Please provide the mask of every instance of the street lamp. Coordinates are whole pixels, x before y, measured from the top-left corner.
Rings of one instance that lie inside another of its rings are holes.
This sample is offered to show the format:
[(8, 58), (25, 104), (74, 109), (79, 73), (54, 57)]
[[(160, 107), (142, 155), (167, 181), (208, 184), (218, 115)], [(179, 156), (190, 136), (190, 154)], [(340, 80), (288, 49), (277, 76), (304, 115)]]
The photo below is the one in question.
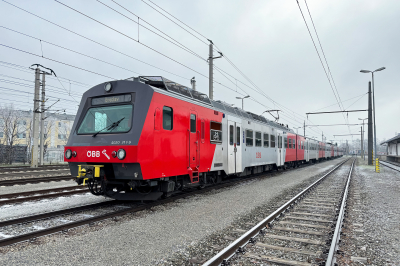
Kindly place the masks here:
[(359, 72), (366, 73), (372, 73), (372, 84), (373, 102), (373, 106), (374, 130), (374, 148), (373, 157), (375, 164), (375, 171), (377, 171), (376, 160), (377, 153), (376, 146), (376, 128), (375, 111), (375, 107), (374, 90), (374, 73), (380, 71), (384, 70), (385, 68), (384, 66), (373, 71), (366, 70), (362, 70)]
[(369, 119), (367, 118), (364, 119), (358, 118), (358, 120), (362, 120), (362, 128), (361, 141), (362, 157), (364, 161), (365, 159), (364, 144), (364, 120)]
[(243, 101), (245, 98), (249, 98), (251, 96), (249, 95), (242, 97), (236, 97), (237, 99), (241, 99), (242, 101), (242, 108), (244, 111), (243, 105)]

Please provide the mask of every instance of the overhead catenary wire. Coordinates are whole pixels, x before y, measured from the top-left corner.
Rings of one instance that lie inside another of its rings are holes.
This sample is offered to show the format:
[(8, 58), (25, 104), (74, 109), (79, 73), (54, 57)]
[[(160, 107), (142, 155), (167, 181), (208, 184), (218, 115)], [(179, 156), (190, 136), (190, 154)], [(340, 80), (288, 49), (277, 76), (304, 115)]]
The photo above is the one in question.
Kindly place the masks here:
[[(313, 37), (310, 30), (308, 25), (301, 8), (300, 4), (298, 0), (296, 0), (298, 7), (301, 13), (302, 17), (307, 29), (314, 46), (315, 50), (316, 51), (321, 64), (328, 80), (330, 86), (340, 109), (343, 110), (343, 108), (339, 101), (338, 96), (340, 97), (336, 89), (336, 93), (331, 81), (331, 79), (328, 74), (327, 69), (326, 69), (319, 52), (316, 45)], [(349, 123), (344, 114), (342, 114), (345, 122)], [(350, 127), (348, 127), (350, 134), (351, 132)], [(310, 16), (311, 18), (311, 14), (307, 6)], [(319, 43), (321, 47), (322, 50), (322, 46), (321, 43)], [(314, 25), (314, 29), (317, 34), (315, 27)], [(326, 62), (326, 63), (328, 67), (327, 60)]]
[(4, 0), (1, 0), (4, 2), (18, 9), (38, 18), (47, 22), (51, 24), (69, 32), (87, 40), (115, 52), (130, 58), (134, 60), (147, 65), (165, 72), (183, 79), (188, 80), (188, 78), (182, 76), (156, 66), (148, 63), (142, 60), (136, 58), (127, 54), (117, 50), (85, 36), (69, 29), (42, 17), (22, 8), (15, 5)]
[[(248, 78), (224, 53), (224, 57), (240, 74), (256, 88), (257, 88), (256, 92), (258, 91), (257, 90), (265, 97), (275, 104), (276, 104), (287, 110), (291, 111), (290, 112), (298, 123), (296, 116), (297, 114), (292, 110), (278, 103), (269, 97)], [(158, 5), (153, 2), (149, 0), (152, 4), (156, 6), (175, 19), (201, 36), (206, 39), (208, 39), (203, 35), (174, 16)], [(170, 20), (182, 28), (179, 24), (174, 21), (158, 10), (153, 7), (149, 4), (142, 0), (145, 3), (162, 15)], [(243, 84), (246, 86), (251, 88), (251, 87), (244, 83)], [(232, 76), (231, 75), (227, 73), (224, 71), (227, 75)], [(221, 50), (214, 44), (217, 49)], [(185, 29), (186, 31), (190, 33), (189, 31)], [(220, 72), (224, 70), (220, 69)], [(238, 81), (242, 83), (242, 82), (240, 80)], [(237, 80), (236, 77), (235, 80)], [(305, 118), (304, 115), (303, 118)]]
[[(105, 6), (124, 17), (128, 19), (134, 23), (138, 24), (138, 26), (142, 27), (150, 31), (160, 37), (175, 45), (193, 55), (197, 57), (206, 63), (206, 59), (205, 59), (198, 54), (167, 34), (159, 29), (152, 25), (142, 18), (141, 20), (148, 24), (162, 33), (172, 40), (170, 40), (145, 26), (139, 23), (111, 7), (99, 0), (95, 0)], [(113, 2), (131, 14), (139, 18), (139, 16), (138, 16), (126, 8), (115, 1), (111, 0)], [(138, 37), (138, 42), (140, 42), (139, 39)]]
[(61, 2), (57, 0), (53, 0), (56, 2), (88, 18), (110, 29), (111, 30), (116, 32), (124, 36), (141, 45), (155, 52), (172, 61), (196, 73), (206, 78), (208, 78), (207, 76), (196, 70), (176, 60), (169, 56), (168, 56), (161, 52), (139, 41), (120, 31), (116, 30), (116, 29), (89, 16)]

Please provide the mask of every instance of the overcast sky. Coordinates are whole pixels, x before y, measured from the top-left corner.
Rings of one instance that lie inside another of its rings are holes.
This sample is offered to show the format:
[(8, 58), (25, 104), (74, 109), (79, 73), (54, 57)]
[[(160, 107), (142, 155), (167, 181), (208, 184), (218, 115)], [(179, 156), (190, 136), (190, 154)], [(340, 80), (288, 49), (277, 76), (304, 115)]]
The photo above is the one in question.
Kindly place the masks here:
[[(345, 124), (345, 116), (351, 124), (360, 124), (359, 118), (367, 118), (367, 112), (339, 114), (310, 115), (308, 121), (305, 113), (316, 111), (334, 111), (340, 109), (295, 0), (230, 1), (226, 0), (214, 1), (152, 0), (158, 5), (192, 28), (187, 28), (181, 23), (175, 24), (149, 6), (156, 7), (146, 0), (114, 0), (140, 18), (139, 23), (170, 39), (144, 22), (149, 23), (197, 54), (190, 53), (142, 27), (138, 30), (138, 18), (109, 0), (100, 1), (124, 14), (127, 18), (94, 0), (76, 1), (60, 1), (120, 32), (119, 33), (51, 0), (36, 1), (8, 0), (13, 4), (47, 20), (43, 20), (0, 0), (1, 17), (0, 39), (0, 82), (1, 104), (14, 103), (16, 108), (28, 110), (33, 105), (32, 98), (34, 73), (26, 67), (38, 63), (55, 71), (60, 80), (48, 77), (48, 105), (61, 98), (52, 110), (66, 109), (67, 113), (75, 114), (81, 94), (92, 86), (113, 79), (121, 79), (141, 75), (160, 75), (184, 85), (190, 86), (190, 78), (196, 77), (198, 91), (208, 94), (208, 65), (206, 61), (209, 49), (207, 38), (213, 41), (221, 52), (237, 66), (255, 86), (230, 65), (225, 58), (215, 60), (215, 65), (234, 77), (229, 80), (215, 70), (214, 99), (224, 101), (241, 108), (241, 101), (234, 97), (249, 94), (252, 98), (244, 101), (245, 109), (259, 115), (267, 109), (281, 109), (280, 121), (292, 128), (302, 126), (305, 119), (307, 125)], [(367, 108), (367, 92), (371, 74), (359, 73), (361, 69), (374, 70), (384, 66), (386, 70), (375, 74), (377, 138), (392, 138), (399, 131), (400, 98), (399, 81), (400, 1), (390, 0), (346, 0), (326, 1), (308, 0), (307, 2), (344, 109), (351, 110)], [(352, 140), (351, 136), (332, 136), (350, 133), (347, 126), (306, 128), (306, 135), (321, 140), (322, 133), (330, 140)], [(322, 59), (324, 61), (304, 0), (299, 0), (301, 8), (315, 40)], [(359, 134), (360, 126), (350, 126), (351, 134)], [(77, 35), (50, 23), (55, 23), (82, 36)], [(79, 54), (60, 48), (49, 43), (73, 50)], [(8, 48), (4, 45), (28, 52), (34, 55)], [(32, 36), (24, 36), (8, 29)], [(101, 62), (83, 55), (106, 61)], [(88, 37), (99, 44), (83, 38)]]

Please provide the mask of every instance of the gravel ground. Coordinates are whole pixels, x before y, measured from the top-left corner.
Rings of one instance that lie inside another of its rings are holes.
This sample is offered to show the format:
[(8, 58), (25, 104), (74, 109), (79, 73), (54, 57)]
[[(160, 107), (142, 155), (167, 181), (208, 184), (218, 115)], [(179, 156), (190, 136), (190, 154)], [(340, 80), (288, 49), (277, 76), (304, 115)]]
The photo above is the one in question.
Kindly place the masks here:
[(20, 192), (24, 192), (40, 190), (56, 188), (61, 187), (75, 186), (76, 182), (72, 181), (72, 177), (70, 181), (69, 181), (47, 182), (21, 185), (7, 186), (0, 186), (0, 195)]
[(237, 218), (270, 201), (287, 190), (295, 188), (300, 184), (310, 182), (315, 179), (315, 175), (326, 171), (339, 162), (340, 159), (286, 172), (256, 181), (249, 181), (237, 186), (192, 197), (135, 214), (125, 216), (118, 222), (97, 228), (83, 227), (87, 233), (77, 234), (72, 238), (59, 237), (40, 246), (30, 245), (19, 251), (6, 253), (0, 256), (0, 265), (133, 265), (149, 265), (162, 264), (166, 257), (170, 257), (175, 253), (184, 254), (188, 248), (209, 235), (227, 227)]
[(365, 161), (359, 158), (358, 161), (358, 166), (355, 171), (350, 189), (350, 196), (348, 208), (348, 214), (344, 231), (345, 235), (342, 242), (340, 249), (344, 251), (345, 255), (339, 258), (341, 265), (400, 265), (400, 228), (399, 224), (400, 218), (400, 173), (385, 167), (381, 165), (381, 173), (375, 173), (374, 166), (368, 166)]

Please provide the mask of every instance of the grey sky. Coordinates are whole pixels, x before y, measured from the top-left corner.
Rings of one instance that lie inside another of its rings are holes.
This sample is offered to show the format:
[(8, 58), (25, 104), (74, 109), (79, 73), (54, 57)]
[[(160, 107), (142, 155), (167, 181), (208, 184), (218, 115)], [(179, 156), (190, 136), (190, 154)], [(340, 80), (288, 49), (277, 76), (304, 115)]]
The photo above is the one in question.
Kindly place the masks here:
[[(305, 114), (336, 103), (335, 99), (295, 0), (257, 1), (167, 1), (153, 0), (159, 5), (203, 35), (212, 40), (230, 60), (273, 100), (290, 109), (283, 109), (266, 98), (238, 82), (243, 91), (215, 70), (215, 80), (234, 90), (229, 90), (216, 82), (214, 89), (214, 98), (241, 106), (241, 101), (236, 99), (236, 90), (243, 94), (247, 93), (270, 109), (282, 109), (280, 122), (293, 127), (301, 126), (305, 118)], [(400, 20), (400, 2), (385, 0), (322, 1), (308, 0), (308, 4), (341, 99), (345, 109), (367, 109), (367, 94), (354, 104), (367, 89), (371, 75), (359, 73), (361, 69), (374, 70), (383, 66), (387, 69), (375, 75), (377, 138), (389, 138), (400, 131), (398, 115), (400, 111), (400, 90), (396, 89), (400, 72), (398, 51)], [(173, 73), (168, 73), (122, 55), (80, 37), (0, 1), (1, 26), (6, 27), (114, 64), (126, 70), (84, 57), (42, 42), (44, 56), (113, 78), (120, 79), (139, 75), (161, 75), (190, 87), (190, 78), (196, 77), (198, 90), (208, 94), (208, 79), (137, 43), (138, 25), (93, 0), (79, 1), (62, 1), (72, 7), (112, 27), (134, 39), (130, 39), (83, 16), (54, 1), (11, 1), (16, 5), (53, 22), (126, 54)], [(208, 46), (162, 16), (140, 0), (129, 1), (115, 0), (120, 4), (145, 20), (185, 45), (204, 59), (208, 58)], [(110, 79), (104, 77), (0, 46), (0, 61), (11, 63), (27, 67), (34, 63), (39, 63), (54, 70), (59, 76), (92, 86)], [(141, 27), (139, 34), (141, 42), (208, 77), (208, 66), (206, 62)], [(9, 80), (30, 84), (26, 81), (0, 76), (1, 103), (9, 103), (15, 100), (15, 108), (30, 109), (33, 88), (11, 84)], [(39, 41), (0, 28), (1, 44), (42, 55)], [(321, 139), (322, 130), (329, 140), (351, 139), (350, 136), (333, 138), (333, 134), (350, 134), (347, 126), (306, 128), (306, 135)], [(76, 102), (62, 90), (54, 88), (48, 95), (62, 98), (55, 109), (67, 108), (67, 114), (76, 112)], [(310, 121), (314, 124), (341, 124), (345, 122), (342, 114), (310, 115)], [(33, 81), (33, 74), (5, 67), (3, 62), (0, 66), (0, 74)], [(254, 88), (224, 59), (217, 59), (215, 64), (236, 78)], [(267, 108), (246, 98), (245, 109), (254, 113), (260, 114)], [(79, 95), (90, 87), (78, 86), (72, 82), (71, 89), (75, 99), (80, 101)], [(349, 123), (359, 123), (358, 118), (367, 118), (367, 113), (348, 113)], [(108, 0), (101, 1), (120, 11), (136, 21), (138, 19)], [(303, 0), (299, 1), (312, 33), (312, 25)], [(60, 82), (50, 79), (47, 84), (62, 88)], [(351, 126), (351, 133), (356, 134), (361, 130), (358, 126)], [(338, 105), (319, 110), (324, 111), (339, 110)], [(69, 90), (70, 84), (63, 81), (64, 88)], [(195, 33), (203, 41), (207, 43), (206, 39)], [(55, 98), (50, 98), (49, 102), (54, 102)]]

